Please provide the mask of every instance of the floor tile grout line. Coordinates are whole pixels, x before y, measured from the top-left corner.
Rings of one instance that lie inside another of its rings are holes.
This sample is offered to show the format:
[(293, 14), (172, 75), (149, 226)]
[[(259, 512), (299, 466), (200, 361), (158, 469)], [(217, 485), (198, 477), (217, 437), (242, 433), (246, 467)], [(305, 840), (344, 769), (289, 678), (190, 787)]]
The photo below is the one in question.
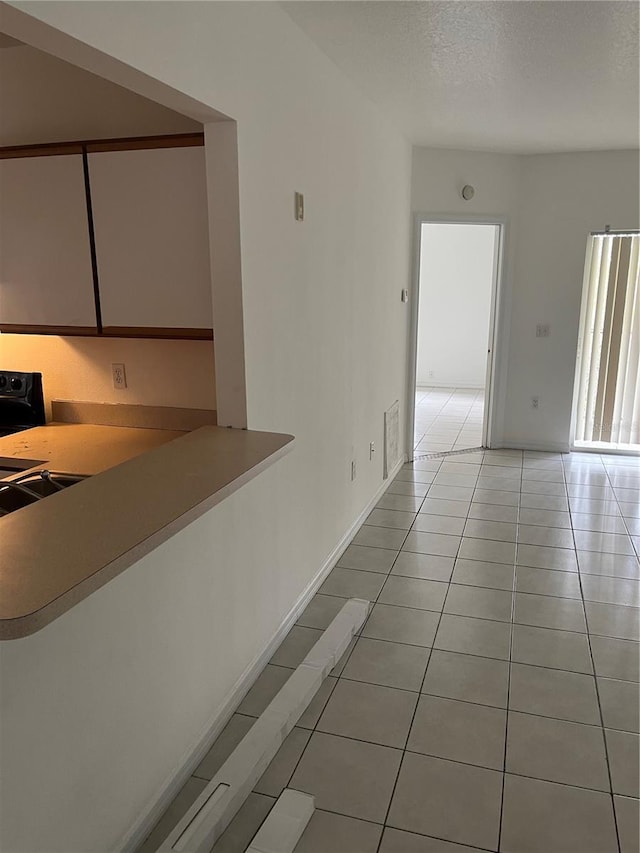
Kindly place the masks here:
[[(423, 645), (415, 643), (408, 643), (384, 638), (365, 636), (359, 633), (356, 638), (361, 639), (372, 640), (375, 642), (402, 646), (406, 646), (410, 648), (421, 648), (430, 652), (437, 651), (468, 657), (478, 658), (482, 660), (490, 660), (505, 663), (509, 663), (508, 658), (500, 658), (487, 655), (481, 655), (466, 651), (464, 652), (453, 649), (443, 648), (436, 646)], [(524, 661), (513, 660), (512, 663), (518, 666), (529, 667), (533, 669), (540, 669), (547, 670), (554, 673), (564, 673), (576, 675), (594, 676), (594, 671), (586, 672), (583, 670), (578, 670), (556, 667)], [(332, 677), (343, 677), (347, 680), (395, 689), (413, 693), (418, 693), (419, 691), (392, 685), (388, 685), (341, 675)], [(640, 687), (640, 682), (632, 681), (618, 677), (608, 676), (597, 676), (604, 681), (615, 681)], [(268, 666), (273, 666), (293, 672), (295, 668), (281, 664), (273, 663), (269, 663)], [(485, 703), (474, 702), (453, 697), (442, 696), (441, 698), (450, 698), (459, 701), (463, 701), (473, 704), (482, 705)], [(548, 716), (550, 715), (534, 714), (532, 712), (518, 711), (522, 713), (528, 713), (534, 716)], [(438, 611), (425, 611), (424, 612), (435, 613)], [(427, 694), (425, 690), (425, 695), (441, 695), (439, 694)], [(619, 639), (606, 637), (603, 639)], [(620, 731), (628, 731), (624, 729), (616, 729)], [(581, 723), (585, 725), (594, 725), (587, 723)], [(568, 720), (572, 722), (579, 722), (581, 721)], [(522, 626), (525, 627), (538, 627), (536, 626)], [(623, 641), (633, 643), (636, 641)], [(492, 705), (488, 707), (500, 707)], [(578, 633), (576, 632), (564, 632), (567, 633)], [(508, 624), (506, 623), (496, 623), (499, 624)], [(565, 719), (558, 717), (557, 719)], [(579, 636), (586, 636), (582, 634)]]
[[(384, 819), (384, 826), (386, 827), (397, 786), (404, 762), (407, 747), (422, 693), (422, 689), (433, 651), (433, 643), (426, 658), (426, 663), (410, 722), (408, 727), (404, 746), (392, 788)], [(414, 523), (418, 516), (421, 508), (425, 500), (431, 489), (431, 484), (416, 513)], [(437, 632), (442, 616), (442, 610), (433, 635), (433, 642), (435, 642)], [(384, 834), (383, 830), (376, 849), (376, 853), (379, 853)], [(443, 464), (441, 460), (437, 473), (435, 472), (434, 481)], [(390, 577), (398, 557), (396, 559), (392, 565), (389, 575)], [(443, 610), (446, 599), (446, 592), (443, 601)], [(378, 599), (384, 588), (383, 584)], [(453, 567), (455, 564), (455, 558), (451, 572), (453, 574)], [(461, 543), (461, 538), (458, 547), (458, 551)], [(403, 544), (406, 540), (406, 536)]]
[[(420, 685), (420, 689), (406, 735), (404, 748), (402, 754), (387, 807), (384, 822), (386, 826), (402, 769), (409, 741), (420, 702), (425, 681), (433, 653), (433, 644), (428, 654), (425, 668)], [(453, 560), (453, 564), (446, 591), (442, 604), (442, 608), (435, 629), (433, 637), (433, 643), (435, 643), (442, 620), (443, 613), (450, 587), (456, 560), (462, 545), (462, 537), (459, 537), (458, 546)], [(419, 514), (424, 501), (431, 490), (430, 486), (416, 514), (416, 519)], [(382, 835), (377, 850), (379, 852), (382, 841)], [(441, 462), (439, 470), (442, 466)]]
[[(432, 753), (422, 752), (417, 750), (394, 746), (387, 743), (360, 738), (320, 729), (304, 729), (305, 732), (321, 734), (347, 741), (353, 741), (394, 751), (399, 753), (425, 757), (465, 767), (476, 767), (480, 769), (531, 780), (549, 782), (557, 785), (608, 794), (610, 793), (609, 789), (600, 788), (577, 784), (556, 779), (551, 779), (544, 776), (535, 776), (524, 773), (509, 771), (502, 771), (494, 767), (460, 760)], [(193, 776), (203, 781), (212, 781), (206, 777), (198, 776), (194, 772)], [(277, 794), (265, 794), (259, 792), (263, 796), (277, 798)], [(568, 722), (574, 725), (583, 725), (572, 721), (558, 720), (562, 722)], [(639, 798), (620, 794), (634, 800)], [(386, 821), (377, 825), (387, 826)], [(555, 720), (558, 718), (542, 718)], [(353, 814), (344, 816), (355, 817)], [(283, 789), (287, 787), (285, 782)], [(366, 818), (355, 818), (366, 820)], [(591, 726), (592, 729), (598, 726)], [(369, 821), (374, 823), (378, 821)]]
[[(384, 822), (386, 827), (390, 813), (399, 779), (401, 774), (409, 741), (417, 712), (420, 702), (425, 681), (433, 653), (433, 644), (428, 654), (425, 668), (422, 677), (418, 696), (407, 732), (405, 740), (405, 745), (398, 768), (387, 807)], [(453, 568), (450, 576), (443, 602), (442, 609), (435, 628), (433, 642), (435, 643), (440, 625), (451, 583), (451, 579), (453, 572)], [(455, 568), (455, 561), (460, 550), (462, 542), (462, 536), (460, 538), (453, 565)], [(377, 853), (379, 853), (382, 840), (382, 836), (377, 849)]]
[[(620, 831), (618, 825), (618, 818), (615, 805), (613, 779), (612, 778), (609, 751), (609, 746), (606, 735), (606, 729), (602, 709), (598, 679), (595, 673), (595, 661), (593, 658), (593, 651), (591, 643), (591, 635), (589, 629), (589, 623), (585, 608), (585, 617), (587, 621), (588, 637), (589, 648), (594, 668), (594, 677), (596, 688), (596, 693), (602, 725), (602, 732), (604, 744), (604, 748), (611, 793), (611, 802), (613, 813), (617, 840), (620, 853), (622, 853), (622, 847), (620, 837)], [(630, 540), (633, 544), (626, 519), (622, 514), (619, 500), (611, 480), (608, 468), (604, 465), (606, 478), (613, 491), (615, 502)], [(582, 581), (582, 576), (580, 576), (580, 586), (584, 596)]]
[[(419, 697), (426, 696), (457, 702), (482, 708), (488, 708), (507, 711), (506, 706), (502, 706), (485, 703), (475, 702), (470, 700), (443, 694), (426, 692), (374, 682), (366, 681), (346, 676), (341, 675), (339, 676), (333, 676), (336, 680), (343, 679), (346, 681), (359, 684), (364, 684), (375, 687), (380, 687), (412, 694)], [(512, 712), (532, 717), (570, 723), (581, 726), (598, 729), (602, 728), (601, 722), (590, 723), (583, 720), (569, 719), (565, 717), (558, 717), (546, 714), (541, 714), (514, 708)], [(608, 730), (630, 734), (637, 734), (637, 732), (630, 732), (625, 729), (619, 729), (608, 726)], [(551, 669), (552, 672), (570, 672), (568, 674), (589, 675), (589, 673), (576, 672), (564, 670)], [(245, 712), (234, 712), (246, 716), (251, 717), (252, 715)], [(288, 669), (293, 672), (293, 668), (283, 667), (279, 668)], [(315, 731), (315, 729), (309, 729), (305, 728), (305, 731)], [(508, 663), (508, 661), (502, 660), (499, 662)], [(533, 666), (535, 665), (523, 664), (525, 666)], [(274, 663), (273, 666), (281, 666)], [(628, 683), (637, 684), (634, 682), (626, 682)]]
[[(364, 572), (369, 575), (375, 575), (400, 577), (412, 580), (420, 580), (432, 583), (452, 584), (455, 586), (496, 591), (510, 591), (502, 587), (493, 587), (480, 584), (463, 583), (455, 580), (447, 581), (412, 575), (404, 575), (394, 571), (384, 572), (344, 566), (336, 564), (335, 568), (345, 571), (354, 572)], [(586, 572), (558, 569), (514, 563), (513, 569), (530, 569), (534, 571), (551, 572), (576, 578), (582, 573), (590, 577), (597, 577), (608, 578), (612, 580), (626, 580), (633, 581), (637, 579), (624, 576), (616, 576)], [(559, 595), (547, 592), (534, 592), (526, 590), (520, 590), (514, 589), (515, 594), (559, 599), (565, 601), (583, 601), (583, 595), (577, 596)], [(488, 560), (477, 560), (472, 557), (451, 557), (454, 561), (453, 573), (455, 573), (455, 565), (459, 559), (508, 568), (511, 564)], [(638, 610), (638, 605), (601, 601), (597, 599), (584, 598), (584, 602), (622, 607)], [(508, 620), (493, 619), (485, 616), (478, 616), (471, 614), (450, 612), (449, 615), (455, 615), (468, 618), (476, 618), (507, 623)], [(431, 557), (442, 557), (449, 560), (448, 555), (431, 554), (403, 549), (398, 554), (413, 554)], [(414, 605), (393, 604), (392, 606), (406, 607), (410, 609), (427, 610), (434, 612), (431, 608), (425, 608)], [(319, 594), (342, 598), (350, 597), (327, 592)], [(572, 631), (572, 629), (552, 628), (550, 630), (565, 630)], [(387, 605), (391, 602), (379, 602)], [(535, 627), (550, 627), (531, 625)], [(573, 631), (580, 634), (585, 632)], [(505, 543), (514, 545), (519, 543)], [(484, 541), (496, 541), (494, 540), (480, 540)], [(597, 553), (609, 553), (607, 552), (593, 552)]]
[[(348, 741), (353, 741), (392, 750), (406, 754), (425, 757), (465, 767), (476, 767), (480, 769), (500, 773), (505, 776), (512, 776), (537, 781), (549, 782), (557, 785), (600, 793), (609, 794), (609, 789), (599, 788), (548, 778), (544, 776), (537, 776), (511, 771), (502, 771), (494, 767), (464, 761), (432, 753), (421, 752), (417, 750), (393, 746), (376, 741), (372, 741), (322, 730), (314, 730), (318, 733)], [(562, 722), (568, 722), (574, 725), (583, 725), (572, 721), (558, 720)], [(636, 796), (627, 798), (637, 800)], [(386, 819), (382, 826), (387, 825)], [(555, 718), (542, 718), (546, 719), (557, 719)], [(595, 725), (590, 728), (597, 728)], [(205, 777), (195, 777), (201, 779)], [(284, 784), (283, 788), (288, 786)], [(353, 817), (355, 815), (347, 815)]]
[(614, 499), (618, 508), (618, 510), (627, 534), (629, 538), (636, 553), (636, 559), (640, 558), (638, 554), (637, 548), (633, 545), (632, 535), (630, 531), (629, 526), (627, 523), (627, 518), (623, 515), (621, 510), (620, 503), (611, 480), (609, 472), (605, 465), (605, 475), (614, 494)]
[[(627, 553), (598, 549), (580, 548), (518, 541), (461, 534), (454, 534), (441, 531), (431, 531), (419, 530), (412, 527), (406, 532), (433, 534), (455, 538), (472, 539), (487, 542), (495, 542), (524, 545), (529, 547), (542, 548), (573, 553), (589, 553), (610, 555), (614, 557), (629, 557), (638, 560), (634, 553)], [(504, 522), (491, 519), (481, 519), (465, 516), (451, 516), (435, 513), (418, 512), (417, 514), (431, 516), (438, 518), (454, 518), (458, 520), (476, 521), (482, 523), (516, 525), (516, 522)], [(532, 525), (528, 524), (518, 526), (531, 526), (543, 529), (562, 530), (573, 533), (575, 529), (579, 532), (603, 533), (607, 535), (623, 535), (621, 534), (609, 534), (605, 531), (594, 531), (577, 528), (566, 528), (547, 527), (543, 525)], [(576, 560), (576, 570), (545, 566), (535, 566), (528, 563), (520, 563), (520, 567), (536, 568), (553, 571), (576, 573), (580, 570)], [(406, 528), (386, 527), (365, 522), (364, 526), (388, 530), (406, 530)], [(504, 561), (480, 559), (470, 556), (462, 559), (510, 565)], [(422, 551), (411, 551), (411, 553), (418, 553), (430, 556), (449, 556)], [(385, 546), (365, 545), (360, 545), (356, 547), (377, 547), (383, 550), (396, 550)], [(625, 576), (608, 575), (611, 577), (617, 577), (621, 579), (636, 580)], [(584, 572), (588, 574), (598, 574), (594, 572)]]
[[(596, 675), (595, 660), (594, 659), (584, 594), (584, 590), (580, 571), (578, 571), (578, 579), (581, 591), (586, 630), (587, 642), (593, 670), (594, 687), (600, 720), (601, 735), (603, 743), (607, 775), (609, 782), (609, 793), (617, 844), (619, 853), (622, 853), (621, 843), (613, 791), (613, 785), (607, 740), (606, 735), (598, 679)], [(577, 557), (577, 546), (574, 529), (572, 525), (572, 534)]]
[[(351, 657), (356, 648), (362, 633), (365, 628), (382, 592), (387, 581), (385, 580), (381, 586), (376, 597), (375, 601), (371, 602), (371, 606), (366, 618), (357, 635), (355, 635), (355, 641), (352, 648), (337, 677), (336, 682), (329, 698), (323, 707), (322, 711), (317, 720), (311, 735), (307, 741), (297, 761), (293, 770), (288, 779), (289, 785), (312, 739), (313, 735), (316, 731), (319, 722), (329, 701), (340, 681)], [(395, 557), (386, 579), (388, 579), (401, 551), (402, 547), (410, 531), (406, 531), (406, 534)], [(352, 544), (353, 540), (348, 544)], [(359, 529), (365, 525), (363, 524)]]
[[(501, 848), (503, 818), (504, 814), (504, 802), (506, 783), (507, 755), (509, 727), (510, 701), (513, 643), (517, 579), (517, 568), (518, 546), (517, 539), (514, 551), (511, 610), (511, 619), (509, 637), (509, 648), (507, 674), (507, 687), (504, 741), (500, 804), (498, 823), (498, 830), (497, 851)], [(521, 506), (521, 502), (519, 498), (516, 510), (516, 538), (518, 530)], [(521, 473), (524, 469), (524, 454), (522, 459), (523, 467)]]

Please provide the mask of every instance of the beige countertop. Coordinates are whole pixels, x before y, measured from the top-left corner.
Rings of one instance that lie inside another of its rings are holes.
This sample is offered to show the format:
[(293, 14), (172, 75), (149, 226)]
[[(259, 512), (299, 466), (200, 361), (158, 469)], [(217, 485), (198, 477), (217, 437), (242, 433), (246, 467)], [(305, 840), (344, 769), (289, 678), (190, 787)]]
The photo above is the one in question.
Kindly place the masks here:
[(95, 475), (140, 454), (178, 438), (184, 432), (141, 428), (116, 427), (81, 424), (54, 423), (47, 426), (38, 427), (0, 438), (0, 469), (4, 461), (12, 458), (38, 461), (34, 467), (38, 469), (45, 467), (53, 471), (80, 474)]
[(52, 471), (97, 475), (0, 519), (0, 639), (14, 639), (35, 633), (243, 485), (287, 452), (294, 441), (291, 435), (205, 426), (192, 432), (71, 424), (51, 424), (0, 439), (0, 458), (37, 460)]

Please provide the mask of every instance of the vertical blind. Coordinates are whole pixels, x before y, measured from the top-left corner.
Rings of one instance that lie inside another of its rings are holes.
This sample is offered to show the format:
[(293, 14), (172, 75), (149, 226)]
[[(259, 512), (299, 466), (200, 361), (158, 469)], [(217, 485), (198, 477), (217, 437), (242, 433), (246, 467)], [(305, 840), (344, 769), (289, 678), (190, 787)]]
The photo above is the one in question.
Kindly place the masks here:
[(640, 239), (639, 235), (604, 235), (592, 235), (588, 252), (579, 355), (580, 359), (578, 399), (575, 441), (580, 442), (598, 442), (629, 445), (640, 444)]

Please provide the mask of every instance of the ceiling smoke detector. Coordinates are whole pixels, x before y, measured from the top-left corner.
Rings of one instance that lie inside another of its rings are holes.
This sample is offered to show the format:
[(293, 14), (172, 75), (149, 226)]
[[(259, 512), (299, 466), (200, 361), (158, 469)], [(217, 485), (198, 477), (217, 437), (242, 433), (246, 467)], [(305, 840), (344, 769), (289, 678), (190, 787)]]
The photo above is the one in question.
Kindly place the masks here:
[(461, 195), (464, 200), (468, 201), (472, 199), (475, 194), (475, 190), (473, 186), (469, 185), (465, 185), (461, 191)]

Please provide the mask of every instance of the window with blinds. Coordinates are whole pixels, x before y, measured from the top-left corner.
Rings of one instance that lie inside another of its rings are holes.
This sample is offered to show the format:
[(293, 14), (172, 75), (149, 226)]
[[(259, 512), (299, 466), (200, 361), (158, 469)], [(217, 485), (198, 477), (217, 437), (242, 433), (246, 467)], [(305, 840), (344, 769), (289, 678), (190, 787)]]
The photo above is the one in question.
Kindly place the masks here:
[(575, 431), (575, 446), (606, 445), (621, 449), (640, 450), (640, 291), (639, 272), (640, 234), (603, 234), (591, 236), (587, 254), (578, 354)]

